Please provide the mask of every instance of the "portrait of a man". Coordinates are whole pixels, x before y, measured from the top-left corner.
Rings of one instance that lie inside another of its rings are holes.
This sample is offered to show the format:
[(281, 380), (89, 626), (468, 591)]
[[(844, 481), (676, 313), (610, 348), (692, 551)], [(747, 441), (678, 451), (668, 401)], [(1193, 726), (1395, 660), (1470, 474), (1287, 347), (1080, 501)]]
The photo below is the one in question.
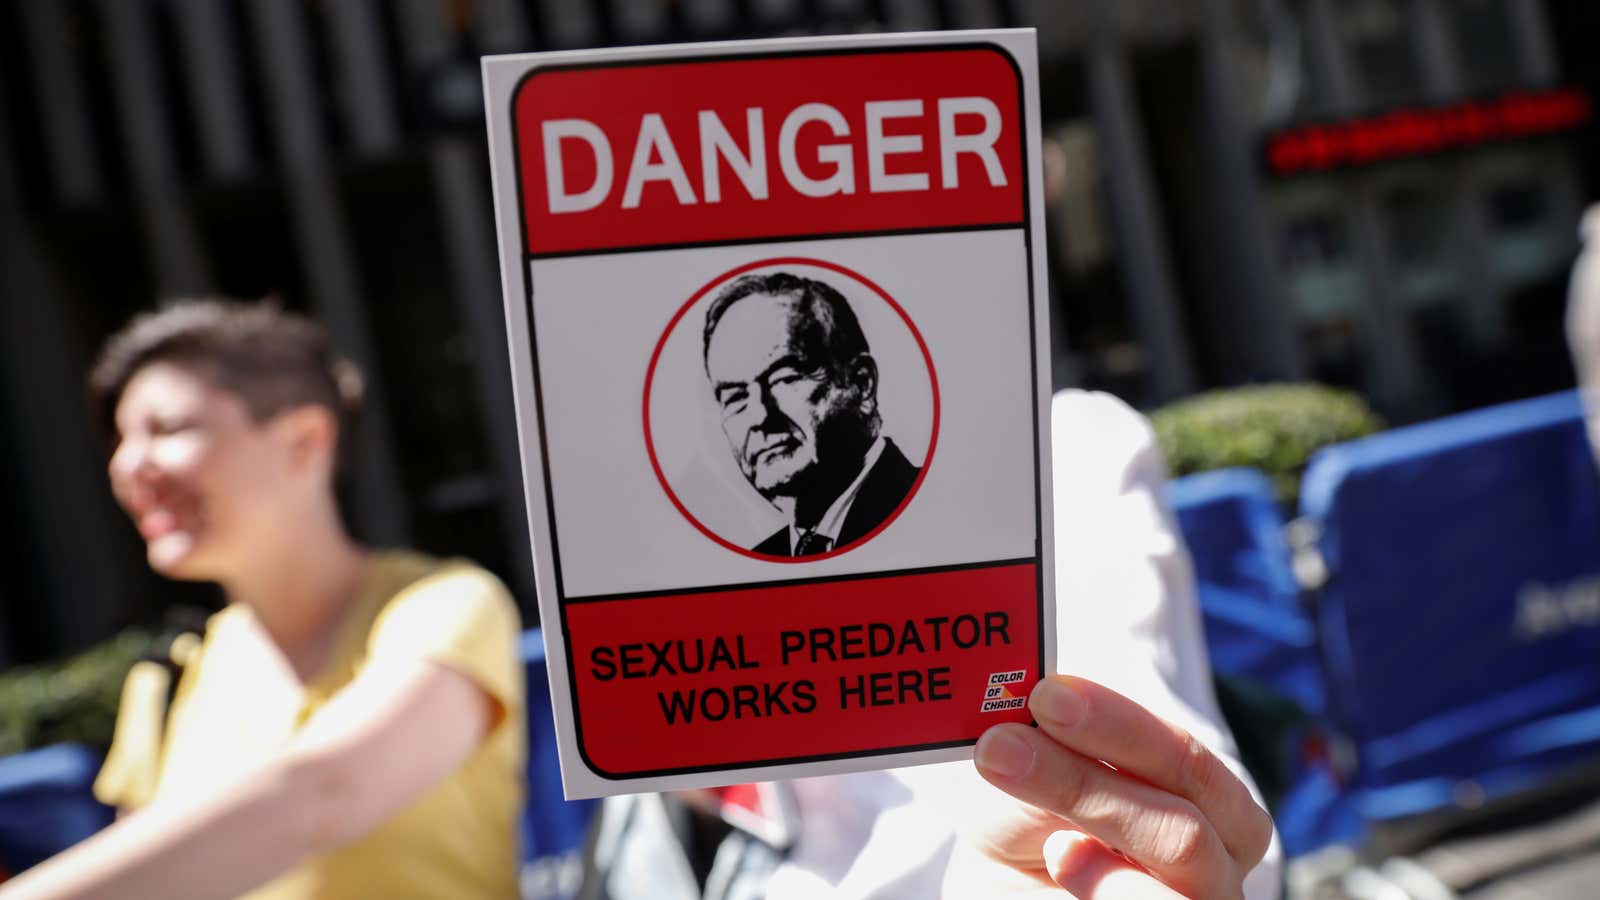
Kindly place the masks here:
[(879, 370), (858, 319), (841, 292), (821, 281), (781, 271), (741, 276), (722, 289), (707, 309), (703, 335), (703, 362), (725, 434), (740, 472), (753, 489), (787, 519), (787, 525), (752, 547), (753, 552), (786, 557), (810, 556), (846, 546), (871, 532), (898, 509), (917, 481), (919, 470), (884, 433), (878, 402)]

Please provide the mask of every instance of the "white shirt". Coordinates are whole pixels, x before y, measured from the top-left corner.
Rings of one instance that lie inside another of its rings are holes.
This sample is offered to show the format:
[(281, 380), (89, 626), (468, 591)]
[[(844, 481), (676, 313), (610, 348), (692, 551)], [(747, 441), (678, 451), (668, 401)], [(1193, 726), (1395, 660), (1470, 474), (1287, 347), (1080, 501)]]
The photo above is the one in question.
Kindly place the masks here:
[[(1113, 396), (1068, 390), (1055, 397), (1052, 406), (1058, 670), (1095, 680), (1129, 697), (1200, 738), (1257, 794), (1216, 705), (1203, 638), (1192, 566), (1165, 496), (1166, 468), (1146, 420)], [(936, 898), (955, 837), (955, 823), (983, 803), (1012, 802), (980, 778), (970, 762), (795, 781), (802, 834), (768, 885), (769, 900)], [(1283, 857), (1276, 835), (1264, 861), (1245, 880), (1249, 900), (1277, 898)]]

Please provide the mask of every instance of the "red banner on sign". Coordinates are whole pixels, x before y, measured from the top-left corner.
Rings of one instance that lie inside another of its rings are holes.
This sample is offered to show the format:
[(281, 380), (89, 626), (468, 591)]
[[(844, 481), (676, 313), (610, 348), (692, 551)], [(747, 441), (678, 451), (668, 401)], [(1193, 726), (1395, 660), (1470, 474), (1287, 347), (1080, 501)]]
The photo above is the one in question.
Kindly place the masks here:
[(1031, 562), (814, 583), (793, 583), (664, 596), (569, 602), (564, 615), (578, 710), (579, 748), (594, 771), (616, 778), (938, 747), (974, 741), (988, 726), (1007, 721), (1031, 722), (1024, 699), (1040, 675), (1038, 566)]
[(522, 211), (529, 255), (546, 255), (783, 237), (1022, 224), (1025, 188), (1021, 149), (1020, 76), (1009, 56), (991, 46), (897, 52), (805, 54), (535, 69), (519, 86), (512, 105)]

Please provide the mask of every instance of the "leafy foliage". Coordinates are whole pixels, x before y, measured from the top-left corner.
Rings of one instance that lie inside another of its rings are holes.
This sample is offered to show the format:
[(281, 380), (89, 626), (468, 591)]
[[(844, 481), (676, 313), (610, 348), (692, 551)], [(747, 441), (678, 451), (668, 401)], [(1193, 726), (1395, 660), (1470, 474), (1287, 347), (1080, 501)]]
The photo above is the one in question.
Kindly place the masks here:
[(110, 640), (61, 662), (15, 669), (0, 675), (0, 756), (66, 741), (83, 743), (104, 752), (110, 743), (124, 678), (134, 662), (163, 653), (171, 636), (132, 628)]
[(1235, 466), (1254, 467), (1266, 473), (1272, 479), (1279, 501), (1292, 509), (1298, 495), (1299, 480), (1311, 455), (1321, 447), (1365, 436), (1382, 430), (1385, 425), (1358, 394), (1318, 384), (1274, 384), (1215, 390), (1170, 404), (1151, 414), (1156, 434), (1174, 476)]

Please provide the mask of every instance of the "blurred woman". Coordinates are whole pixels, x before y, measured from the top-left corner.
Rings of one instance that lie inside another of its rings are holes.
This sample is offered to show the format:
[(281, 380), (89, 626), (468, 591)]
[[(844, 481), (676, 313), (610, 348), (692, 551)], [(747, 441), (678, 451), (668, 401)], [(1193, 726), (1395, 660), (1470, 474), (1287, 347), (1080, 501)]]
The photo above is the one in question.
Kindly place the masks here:
[(346, 530), (335, 496), (336, 476), (352, 459), (348, 440), (362, 395), (360, 374), (334, 354), (324, 331), (306, 318), (265, 305), (191, 300), (136, 320), (110, 340), (91, 377), (91, 390), (116, 442), (109, 467), (112, 491), (144, 539), (151, 568), (172, 579), (218, 582), (227, 596), (170, 692), (128, 683), (112, 751), (95, 787), (99, 797), (126, 813), (115, 826), (0, 888), (4, 900), (28, 898), (407, 898), (516, 897), (516, 837), (523, 792), (524, 721), (516, 607), (497, 579), (470, 564), (362, 546)]

